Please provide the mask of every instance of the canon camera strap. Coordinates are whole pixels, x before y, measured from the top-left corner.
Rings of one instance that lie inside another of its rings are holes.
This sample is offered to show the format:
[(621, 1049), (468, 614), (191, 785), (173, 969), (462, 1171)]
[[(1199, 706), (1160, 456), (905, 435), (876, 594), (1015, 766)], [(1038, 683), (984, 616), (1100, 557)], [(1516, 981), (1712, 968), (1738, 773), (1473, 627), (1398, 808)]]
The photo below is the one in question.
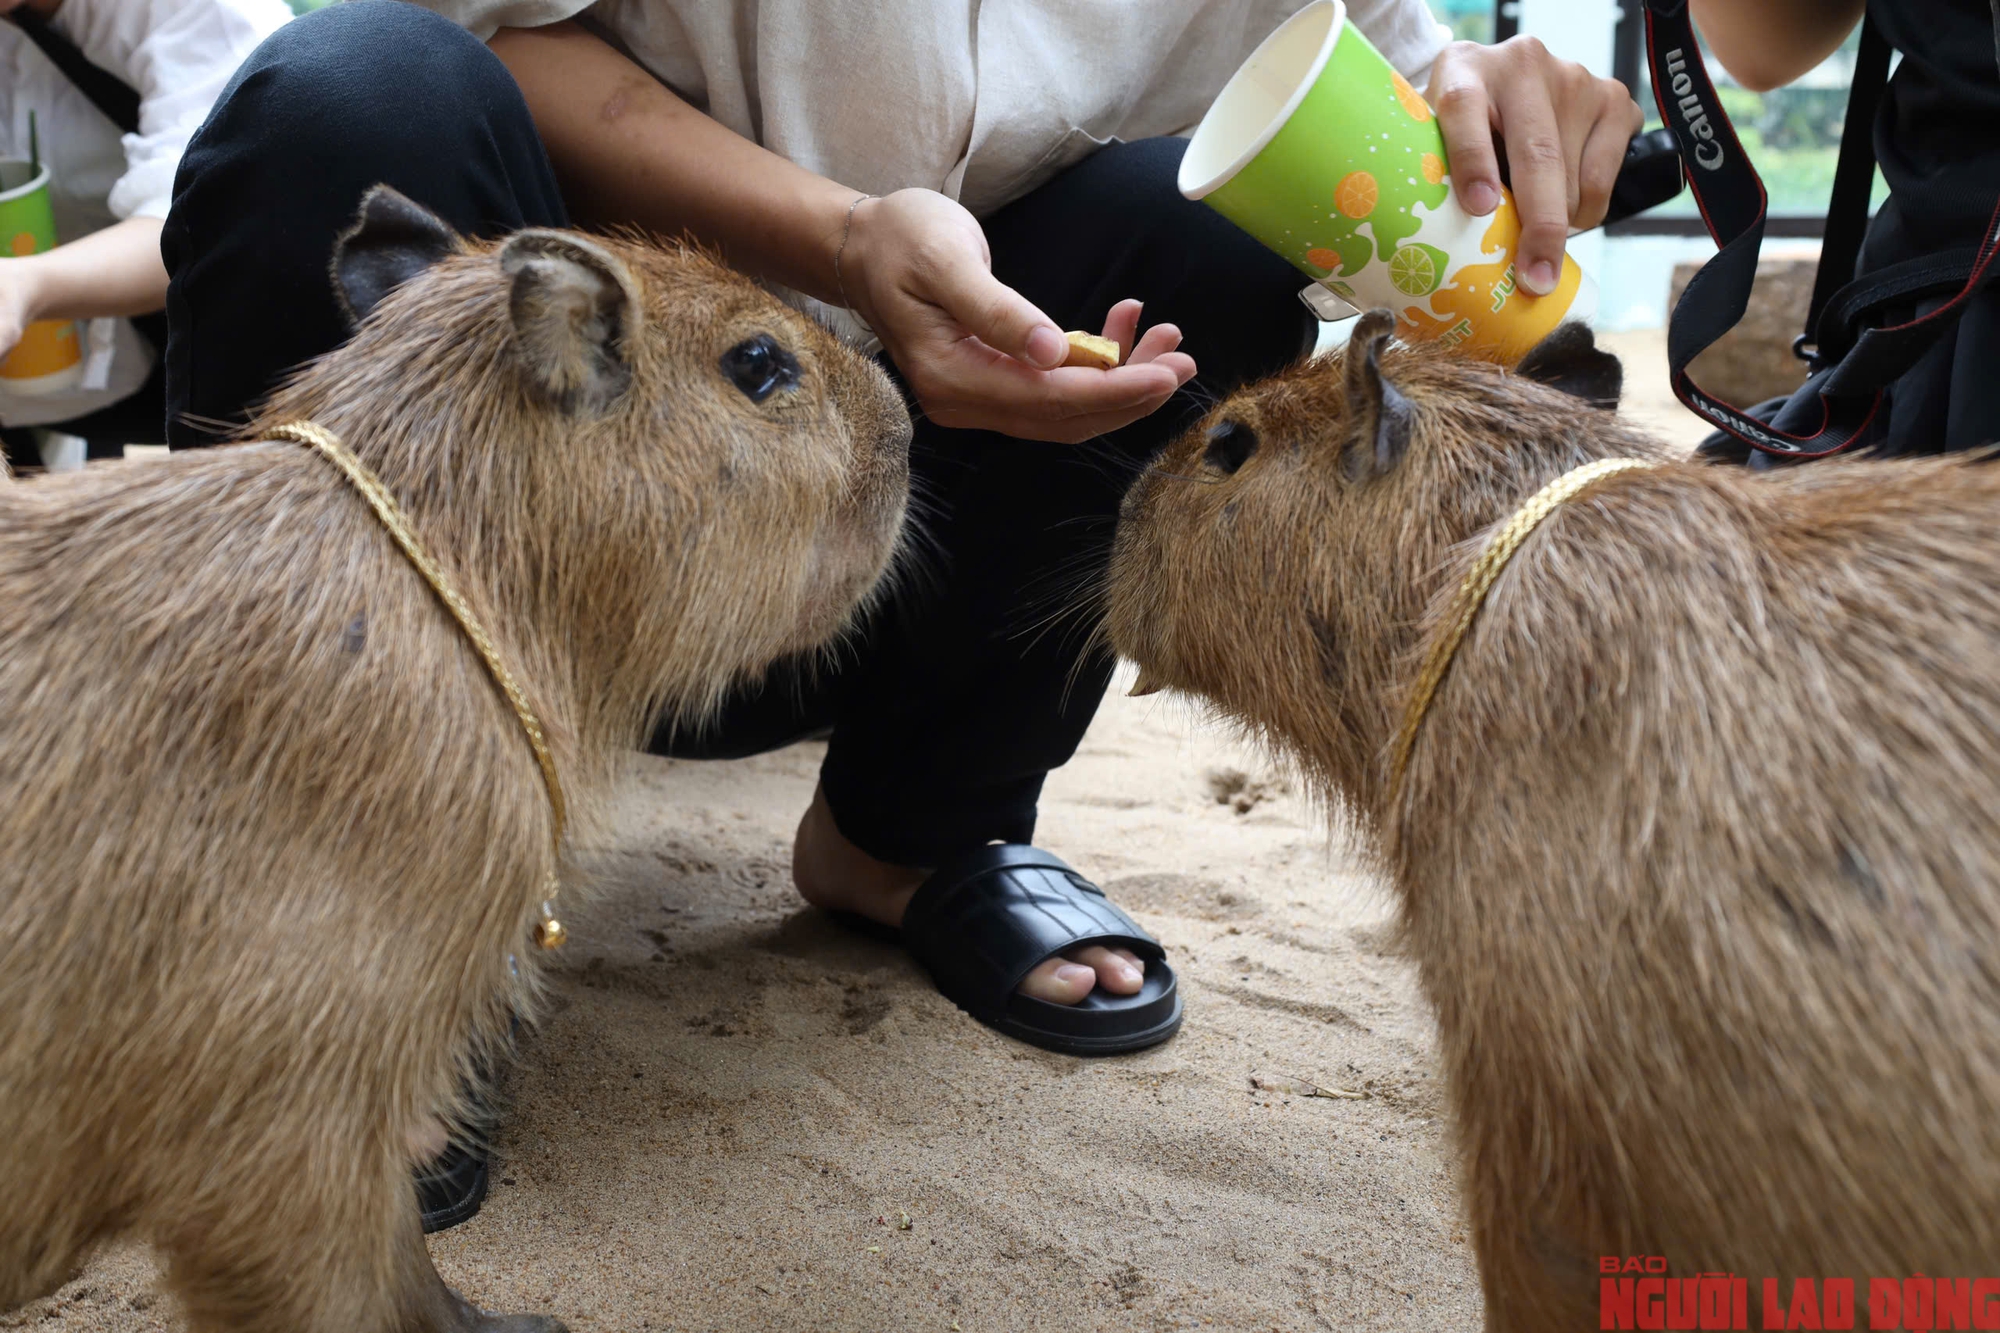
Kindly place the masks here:
[[(1880, 406), (1882, 391), (1912, 366), (1959, 315), (1968, 300), (2000, 272), (2000, 200), (1996, 205), (1963, 285), (1951, 299), (1929, 313), (1901, 324), (1865, 329), (1816, 385), (1824, 415), (1819, 430), (1804, 436), (1776, 430), (1702, 390), (1688, 375), (1688, 364), (1737, 324), (1747, 309), (1767, 215), (1767, 194), (1724, 113), (1700, 53), (1684, 0), (1645, 0), (1647, 46), (1651, 81), (1660, 113), (1677, 140), (1689, 186), (1719, 252), (1692, 277), (1669, 318), (1668, 355), (1673, 391), (1684, 405), (1722, 432), (1766, 454), (1793, 459), (1821, 458), (1849, 448), (1866, 430)], [(1868, 59), (1886, 62), (1887, 46), (1864, 43)]]
[(121, 133), (137, 133), (139, 128), (141, 99), (139, 94), (121, 79), (93, 63), (70, 41), (37, 16), (19, 11), (7, 16), (60, 72), (92, 102)]
[[(1889, 43), (1871, 17), (1864, 16), (1851, 80), (1830, 198), (1827, 207), (1820, 254), (1803, 332), (1794, 344), (1793, 352), (1816, 372), (1835, 363), (1853, 342), (1853, 331), (1821, 322), (1835, 296), (1852, 287), (1870, 221), (1870, 203), (1876, 171), (1873, 132), (1888, 77), (1892, 54)], [(1962, 272), (1952, 288), (1963, 282)]]

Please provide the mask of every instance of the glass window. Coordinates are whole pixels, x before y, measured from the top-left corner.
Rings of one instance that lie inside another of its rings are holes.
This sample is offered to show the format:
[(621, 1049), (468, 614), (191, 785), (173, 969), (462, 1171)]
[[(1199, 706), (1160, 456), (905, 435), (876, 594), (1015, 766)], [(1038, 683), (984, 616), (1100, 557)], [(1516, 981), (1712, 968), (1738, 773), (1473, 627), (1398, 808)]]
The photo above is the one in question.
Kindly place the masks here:
[[(1739, 86), (1703, 43), (1703, 55), (1725, 111), (1766, 187), (1773, 216), (1823, 216), (1831, 193), (1850, 84), (1859, 41), (1859, 26), (1824, 63), (1789, 85), (1760, 94)], [(1641, 53), (1638, 99), (1650, 129), (1662, 125)], [(1661, 215), (1696, 213), (1691, 193), (1684, 193), (1657, 211)], [(1877, 172), (1873, 201), (1877, 206), (1886, 195), (1886, 187)], [(1634, 24), (1635, 40), (1643, 45), (1643, 26)]]
[(1450, 26), (1456, 39), (1491, 44), (1494, 34), (1495, 0), (1429, 0), (1432, 10), (1439, 20)]

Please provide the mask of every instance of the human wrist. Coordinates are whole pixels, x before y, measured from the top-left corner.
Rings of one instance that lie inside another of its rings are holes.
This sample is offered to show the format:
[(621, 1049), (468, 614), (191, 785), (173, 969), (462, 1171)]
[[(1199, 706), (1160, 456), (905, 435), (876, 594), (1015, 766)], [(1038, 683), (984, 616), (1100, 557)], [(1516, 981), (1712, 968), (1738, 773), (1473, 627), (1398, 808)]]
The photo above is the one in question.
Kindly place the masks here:
[(843, 308), (859, 311), (861, 303), (856, 292), (866, 293), (860, 282), (852, 243), (858, 215), (866, 211), (871, 214), (880, 202), (879, 197), (858, 192), (844, 210), (840, 235), (835, 247), (832, 265), (837, 300)]
[(0, 258), (0, 301), (9, 313), (24, 326), (47, 317), (49, 304), (45, 265), (37, 262), (39, 256)]
[[(928, 204), (943, 197), (919, 188), (906, 188), (884, 196), (864, 195), (848, 199), (836, 245), (840, 262), (833, 298), (879, 332), (874, 301), (897, 285), (894, 274), (925, 248), (927, 227), (924, 221)], [(877, 287), (885, 272), (889, 275), (886, 286)]]

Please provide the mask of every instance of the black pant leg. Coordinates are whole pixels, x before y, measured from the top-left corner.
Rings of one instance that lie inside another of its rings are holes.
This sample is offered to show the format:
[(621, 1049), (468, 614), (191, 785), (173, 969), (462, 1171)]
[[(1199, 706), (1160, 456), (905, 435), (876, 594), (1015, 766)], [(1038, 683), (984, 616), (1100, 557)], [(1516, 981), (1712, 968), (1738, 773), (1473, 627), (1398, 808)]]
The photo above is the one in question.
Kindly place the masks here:
[(839, 683), (835, 726), (821, 780), (843, 834), (874, 856), (900, 864), (927, 865), (991, 839), (1030, 840), (1042, 780), (1072, 755), (1102, 696), (1113, 664), (1107, 654), (1085, 652), (1096, 614), (1087, 601), (1106, 565), (1120, 500), (1138, 469), (1211, 398), (1296, 360), (1316, 327), (1295, 294), (1304, 281), (1284, 262), (1204, 205), (1184, 200), (1173, 183), (1185, 141), (1162, 139), (1110, 146), (985, 221), (996, 273), (1066, 328), (1099, 329), (1111, 304), (1130, 296), (1146, 302), (1144, 323), (1176, 322), (1199, 368), (1198, 382), (1153, 416), (1083, 446), (1044, 444), (918, 422), (912, 455), (914, 484), (932, 552), (927, 567), (869, 626)]
[(288, 371), (343, 342), (349, 331), (329, 282), (331, 250), (369, 186), (387, 183), (440, 215), (463, 234), (489, 237), (529, 225), (566, 226), (566, 210), (530, 115), (510, 74), (495, 56), (457, 24), (400, 0), (356, 0), (307, 14), (274, 33), (240, 67), (183, 157), (161, 246), (169, 272), (167, 374), (169, 442), (181, 448), (214, 442), (217, 429), (185, 419), (238, 424)]

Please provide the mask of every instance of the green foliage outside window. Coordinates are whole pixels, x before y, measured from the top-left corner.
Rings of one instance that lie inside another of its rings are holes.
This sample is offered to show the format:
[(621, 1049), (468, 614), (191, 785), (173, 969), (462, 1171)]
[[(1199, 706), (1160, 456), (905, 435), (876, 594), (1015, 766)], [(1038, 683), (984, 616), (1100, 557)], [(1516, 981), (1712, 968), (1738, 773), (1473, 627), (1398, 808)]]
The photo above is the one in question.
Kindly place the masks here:
[(1436, 17), (1451, 28), (1455, 39), (1485, 43), (1493, 41), (1494, 23), (1494, 0), (1430, 0), (1431, 8)]
[[(1827, 62), (1788, 86), (1761, 93), (1739, 87), (1703, 47), (1724, 108), (1765, 184), (1772, 215), (1820, 216), (1825, 213), (1831, 192), (1858, 39), (1858, 28)], [(1651, 129), (1662, 124), (1649, 87), (1642, 90), (1638, 99)], [(1658, 212), (1692, 214), (1697, 210), (1687, 193)], [(1888, 192), (1877, 172), (1872, 203), (1878, 207)]]

